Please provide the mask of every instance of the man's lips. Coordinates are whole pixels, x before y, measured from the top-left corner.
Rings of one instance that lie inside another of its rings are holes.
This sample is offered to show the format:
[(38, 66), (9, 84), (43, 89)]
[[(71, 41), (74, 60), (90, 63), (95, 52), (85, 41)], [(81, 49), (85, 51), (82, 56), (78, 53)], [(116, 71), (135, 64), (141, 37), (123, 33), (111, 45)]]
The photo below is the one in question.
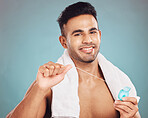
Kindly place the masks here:
[(81, 47), (80, 50), (81, 51), (85, 53), (92, 53), (95, 47), (96, 46), (83, 46), (85, 47)]

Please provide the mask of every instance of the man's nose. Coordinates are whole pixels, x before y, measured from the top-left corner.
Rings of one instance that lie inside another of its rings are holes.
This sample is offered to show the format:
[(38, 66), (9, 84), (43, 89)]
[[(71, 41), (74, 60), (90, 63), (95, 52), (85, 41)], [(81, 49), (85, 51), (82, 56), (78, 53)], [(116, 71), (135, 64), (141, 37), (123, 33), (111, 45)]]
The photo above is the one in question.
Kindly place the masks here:
[(83, 42), (81, 43), (87, 44), (92, 43), (92, 40), (90, 36), (89, 35), (85, 35), (83, 38)]

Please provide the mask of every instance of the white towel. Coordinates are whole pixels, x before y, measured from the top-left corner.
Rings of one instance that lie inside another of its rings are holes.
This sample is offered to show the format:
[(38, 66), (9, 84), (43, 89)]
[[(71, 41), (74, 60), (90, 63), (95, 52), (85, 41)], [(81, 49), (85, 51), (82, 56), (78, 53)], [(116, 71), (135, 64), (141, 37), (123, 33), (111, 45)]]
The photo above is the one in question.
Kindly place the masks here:
[[(57, 63), (64, 64), (62, 65), (72, 64), (73, 68), (69, 70), (65, 76), (64, 80), (57, 85), (52, 88), (53, 93), (52, 100), (52, 108), (51, 106), (52, 112), (52, 117), (74, 117), (79, 118), (80, 108), (79, 104), (78, 89), (78, 74), (74, 64), (69, 55), (67, 50), (65, 50), (63, 55), (58, 59)], [(136, 89), (126, 74), (125, 74), (119, 69), (110, 62), (100, 53), (97, 56), (99, 64), (104, 76), (106, 82), (115, 100), (118, 100), (118, 94), (120, 90), (127, 86), (131, 88), (129, 95), (129, 96), (134, 97), (136, 97), (139, 102), (140, 97), (139, 99), (137, 96)]]

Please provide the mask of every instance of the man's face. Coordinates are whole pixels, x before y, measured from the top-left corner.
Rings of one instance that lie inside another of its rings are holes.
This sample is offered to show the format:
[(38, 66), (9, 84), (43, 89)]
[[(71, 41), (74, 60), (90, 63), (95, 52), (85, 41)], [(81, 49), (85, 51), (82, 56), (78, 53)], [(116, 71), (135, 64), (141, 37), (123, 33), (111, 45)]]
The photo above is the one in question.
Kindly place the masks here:
[(82, 62), (89, 63), (95, 60), (99, 51), (100, 47), (101, 36), (101, 32), (102, 31), (98, 30), (98, 24), (95, 18), (91, 15), (81, 15), (70, 19), (64, 26), (64, 33), (65, 33), (67, 49), (70, 56), (70, 57), (76, 61), (80, 61)]

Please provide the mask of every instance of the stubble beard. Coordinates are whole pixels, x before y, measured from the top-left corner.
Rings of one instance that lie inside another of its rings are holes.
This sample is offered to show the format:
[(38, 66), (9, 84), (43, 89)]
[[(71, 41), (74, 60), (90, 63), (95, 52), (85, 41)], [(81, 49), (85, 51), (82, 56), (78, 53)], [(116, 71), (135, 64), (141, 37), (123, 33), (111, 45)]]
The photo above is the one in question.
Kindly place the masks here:
[(92, 59), (84, 60), (86, 59), (80, 58), (82, 57), (78, 55), (74, 50), (70, 49), (69, 54), (71, 57), (71, 58), (84, 63), (92, 63), (97, 57), (100, 49), (100, 45), (96, 53), (94, 54)]

